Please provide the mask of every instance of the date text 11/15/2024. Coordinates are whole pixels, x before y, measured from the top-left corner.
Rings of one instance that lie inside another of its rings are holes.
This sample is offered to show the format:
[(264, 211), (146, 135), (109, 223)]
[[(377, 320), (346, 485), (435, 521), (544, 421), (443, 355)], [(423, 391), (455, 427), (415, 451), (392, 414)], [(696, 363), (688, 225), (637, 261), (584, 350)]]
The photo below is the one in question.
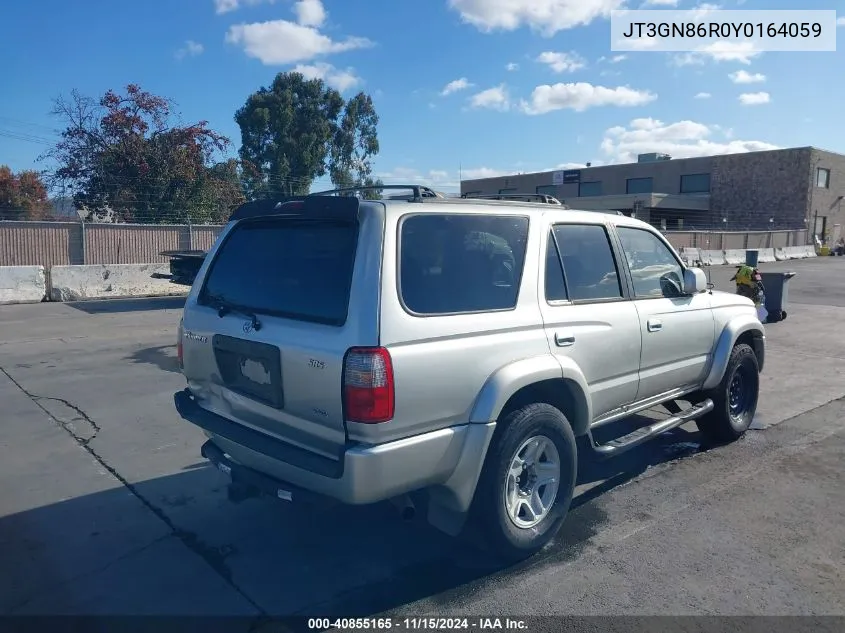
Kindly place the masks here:
[(527, 631), (529, 625), (524, 619), (504, 617), (475, 617), (471, 618), (457, 617), (448, 618), (438, 617), (406, 617), (402, 618), (308, 618), (307, 629), (314, 631), (388, 631), (392, 630), (409, 631), (441, 631), (500, 630)]

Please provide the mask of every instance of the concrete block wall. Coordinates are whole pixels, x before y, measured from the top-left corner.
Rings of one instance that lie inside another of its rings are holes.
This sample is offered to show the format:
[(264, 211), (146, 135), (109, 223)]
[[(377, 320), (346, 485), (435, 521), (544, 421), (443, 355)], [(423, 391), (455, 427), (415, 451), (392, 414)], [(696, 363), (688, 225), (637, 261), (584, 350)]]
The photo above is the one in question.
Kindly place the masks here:
[(184, 286), (172, 283), (167, 279), (157, 278), (153, 275), (169, 273), (169, 264), (117, 264), (113, 265), (53, 266), (50, 271), (49, 295), (50, 301), (75, 301), (89, 299), (106, 299), (111, 298), (168, 296), (186, 294), (188, 289)]
[(29, 303), (36, 303), (44, 300), (47, 292), (47, 279), (45, 267), (41, 266), (9, 266), (0, 268), (0, 304)]
[[(807, 176), (810, 169), (811, 147), (783, 150), (754, 152), (751, 156), (744, 154), (731, 154), (713, 157), (711, 180), (711, 215), (715, 222), (725, 217), (731, 225), (739, 227), (765, 227), (771, 217), (775, 226), (801, 227), (809, 216), (810, 193)], [(735, 248), (738, 246), (730, 245), (725, 248)]]

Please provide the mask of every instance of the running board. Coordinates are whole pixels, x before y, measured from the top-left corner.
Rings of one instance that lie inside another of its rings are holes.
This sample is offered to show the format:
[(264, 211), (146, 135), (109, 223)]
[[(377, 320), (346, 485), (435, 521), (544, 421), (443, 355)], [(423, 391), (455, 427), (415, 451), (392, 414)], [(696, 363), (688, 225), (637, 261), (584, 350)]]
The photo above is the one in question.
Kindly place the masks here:
[(713, 410), (714, 404), (711, 399), (707, 399), (702, 402), (684, 410), (676, 415), (640, 428), (626, 435), (603, 444), (599, 445), (592, 441), (593, 449), (603, 458), (619, 455), (659, 435), (700, 417)]

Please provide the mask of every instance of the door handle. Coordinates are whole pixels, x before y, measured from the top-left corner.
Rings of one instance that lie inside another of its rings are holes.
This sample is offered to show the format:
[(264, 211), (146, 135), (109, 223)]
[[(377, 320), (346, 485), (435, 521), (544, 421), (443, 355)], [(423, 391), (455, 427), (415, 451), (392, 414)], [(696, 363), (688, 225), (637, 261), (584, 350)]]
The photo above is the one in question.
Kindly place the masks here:
[(657, 332), (663, 329), (663, 325), (661, 320), (655, 319), (649, 319), (647, 322), (647, 330), (650, 332)]
[(575, 341), (575, 335), (570, 335), (555, 333), (555, 344), (559, 347), (566, 347), (574, 345)]

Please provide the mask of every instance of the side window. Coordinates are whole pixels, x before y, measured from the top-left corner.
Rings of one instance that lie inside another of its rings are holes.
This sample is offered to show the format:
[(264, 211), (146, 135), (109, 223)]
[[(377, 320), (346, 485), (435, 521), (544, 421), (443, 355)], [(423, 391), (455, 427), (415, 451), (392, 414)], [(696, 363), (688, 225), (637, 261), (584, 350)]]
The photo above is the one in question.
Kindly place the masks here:
[(408, 217), (402, 222), (400, 232), (400, 295), (406, 307), (414, 313), (429, 315), (513, 309), (516, 305), (526, 251), (529, 222), (527, 217), (425, 213)]
[(547, 301), (559, 301), (568, 299), (568, 295), (558, 252), (552, 233), (549, 234), (546, 254), (545, 273), (545, 296)]
[(683, 269), (668, 247), (654, 234), (647, 230), (619, 226), (617, 229), (632, 276), (635, 296), (639, 298), (662, 297), (672, 298), (683, 296)]
[(561, 257), (569, 297), (571, 301), (586, 300), (610, 300), (623, 297), (617, 268), (606, 229), (600, 225), (577, 225), (563, 224), (555, 226), (554, 231)]

